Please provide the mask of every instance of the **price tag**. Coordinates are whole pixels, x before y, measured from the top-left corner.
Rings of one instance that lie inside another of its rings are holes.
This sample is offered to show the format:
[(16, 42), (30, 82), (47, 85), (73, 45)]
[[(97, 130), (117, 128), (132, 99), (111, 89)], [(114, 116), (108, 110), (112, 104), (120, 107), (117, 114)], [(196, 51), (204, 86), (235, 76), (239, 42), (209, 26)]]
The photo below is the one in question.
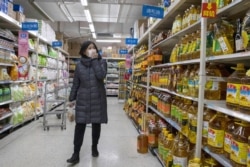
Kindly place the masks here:
[(202, 3), (202, 17), (209, 18), (215, 18), (216, 16), (216, 9), (217, 11), (216, 3)]

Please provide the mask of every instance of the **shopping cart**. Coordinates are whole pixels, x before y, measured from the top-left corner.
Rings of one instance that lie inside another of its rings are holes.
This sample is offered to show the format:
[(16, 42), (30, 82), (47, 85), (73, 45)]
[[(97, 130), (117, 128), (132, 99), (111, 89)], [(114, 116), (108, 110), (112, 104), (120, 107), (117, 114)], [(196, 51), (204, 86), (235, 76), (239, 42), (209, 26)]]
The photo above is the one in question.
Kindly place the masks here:
[[(66, 129), (66, 115), (67, 111), (66, 106), (67, 100), (66, 96), (67, 94), (67, 90), (68, 86), (67, 85), (55, 86), (55, 89), (52, 91), (48, 91), (48, 86), (49, 82), (46, 82), (45, 85), (44, 111), (43, 120), (43, 126), (44, 130), (49, 130), (50, 127), (61, 127), (61, 130)], [(48, 118), (49, 115), (56, 115), (59, 120), (61, 120), (61, 121), (54, 123), (49, 123)], [(60, 97), (58, 91), (65, 89), (65, 95), (63, 98), (61, 95)], [(48, 97), (50, 93), (54, 93), (55, 97), (51, 99)]]

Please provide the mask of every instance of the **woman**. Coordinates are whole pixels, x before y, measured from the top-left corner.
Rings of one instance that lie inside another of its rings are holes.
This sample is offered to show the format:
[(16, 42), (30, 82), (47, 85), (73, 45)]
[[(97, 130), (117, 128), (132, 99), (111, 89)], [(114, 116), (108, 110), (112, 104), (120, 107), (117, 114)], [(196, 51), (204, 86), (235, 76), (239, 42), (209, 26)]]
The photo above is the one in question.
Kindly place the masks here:
[(104, 62), (98, 52), (97, 46), (91, 41), (87, 41), (82, 44), (79, 54), (81, 55), (81, 61), (77, 64), (74, 76), (73, 83), (70, 94), (69, 99), (70, 102), (76, 100), (75, 113), (76, 111), (75, 121), (76, 121), (74, 137), (74, 152), (71, 158), (66, 161), (69, 163), (79, 163), (79, 155), (82, 144), (85, 131), (86, 124), (92, 123), (92, 157), (98, 157), (99, 153), (97, 147), (100, 135), (102, 123), (107, 123), (108, 120), (107, 115), (107, 104), (106, 93), (104, 85), (104, 80), (106, 76), (107, 70), (107, 64), (105, 60)]

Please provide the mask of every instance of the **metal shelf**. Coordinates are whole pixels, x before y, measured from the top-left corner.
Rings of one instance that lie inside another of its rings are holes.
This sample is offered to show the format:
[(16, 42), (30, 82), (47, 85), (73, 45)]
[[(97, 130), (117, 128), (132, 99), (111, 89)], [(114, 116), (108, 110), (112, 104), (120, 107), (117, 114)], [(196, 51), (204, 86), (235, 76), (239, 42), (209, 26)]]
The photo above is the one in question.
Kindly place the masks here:
[(205, 103), (207, 106), (209, 108), (217, 111), (236, 118), (250, 122), (250, 115), (248, 114), (242, 113), (239, 111), (232, 110), (228, 108), (227, 109), (226, 102), (224, 101), (205, 101)]
[(250, 53), (250, 51), (246, 52), (244, 52), (231, 54), (225, 55), (215, 56), (211, 56), (206, 58), (206, 61), (210, 61), (223, 62), (223, 63), (228, 62), (233, 62), (235, 65), (235, 62), (237, 62), (249, 59)]
[(0, 116), (0, 121), (12, 116), (14, 114), (11, 112), (9, 112), (3, 115), (2, 116), (1, 118)]
[(27, 122), (28, 122), (34, 119), (35, 117), (36, 116), (32, 116), (28, 118), (27, 118), (22, 122), (13, 126), (13, 128), (19, 127), (20, 126), (26, 123)]
[(0, 84), (11, 84), (13, 82), (10, 80), (6, 81), (0, 81)]
[[(11, 124), (8, 124), (4, 125), (5, 126), (1, 129), (0, 130), (0, 134), (1, 134), (6, 131), (12, 128), (14, 126)], [(1, 13), (1, 12), (0, 11), (0, 13)]]
[(0, 26), (3, 28), (4, 26), (4, 28), (15, 29), (20, 29), (21, 27), (20, 23), (6, 14), (2, 12), (0, 12), (0, 18), (1, 22)]
[(18, 80), (16, 81), (12, 81), (10, 82), (14, 84), (21, 83), (25, 83), (32, 82), (36, 82), (33, 80)]
[(10, 101), (5, 101), (0, 103), (0, 106), (7, 104), (9, 104), (13, 102), (12, 100), (8, 100)]
[(165, 167), (165, 165), (160, 156), (158, 152), (158, 149), (156, 148), (154, 148), (153, 151), (159, 161), (163, 167)]
[(0, 63), (0, 66), (7, 66), (11, 67), (15, 65), (14, 64), (4, 63)]
[(200, 62), (200, 59), (193, 59), (191, 60), (182, 61), (173, 63), (167, 63), (153, 66), (150, 68), (158, 68), (171, 66), (175, 65), (179, 65), (192, 64), (196, 64)]
[(229, 159), (228, 159), (223, 155), (218, 154), (214, 153), (211, 152), (207, 147), (203, 147), (203, 150), (207, 153), (222, 165), (226, 167), (233, 167), (232, 164), (231, 164)]

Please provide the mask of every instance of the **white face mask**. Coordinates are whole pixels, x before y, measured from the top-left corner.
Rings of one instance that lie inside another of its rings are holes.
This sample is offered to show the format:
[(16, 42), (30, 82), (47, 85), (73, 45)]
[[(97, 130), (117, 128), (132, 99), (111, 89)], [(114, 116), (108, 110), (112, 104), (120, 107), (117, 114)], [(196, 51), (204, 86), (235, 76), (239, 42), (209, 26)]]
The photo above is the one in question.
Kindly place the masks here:
[(96, 50), (95, 49), (91, 49), (89, 50), (88, 51), (88, 55), (86, 56), (90, 57), (94, 57), (92, 56), (96, 54)]

